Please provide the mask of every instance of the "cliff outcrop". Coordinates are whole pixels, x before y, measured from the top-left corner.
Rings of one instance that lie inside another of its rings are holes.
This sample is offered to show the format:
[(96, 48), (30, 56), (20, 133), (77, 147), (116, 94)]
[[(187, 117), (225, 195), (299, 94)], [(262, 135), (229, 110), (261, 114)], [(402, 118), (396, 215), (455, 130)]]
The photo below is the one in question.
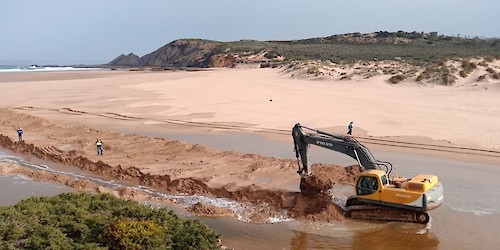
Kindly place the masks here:
[(110, 66), (132, 66), (155, 67), (196, 67), (200, 68), (213, 67), (229, 67), (233, 65), (235, 61), (233, 57), (226, 55), (220, 54), (222, 45), (220, 42), (216, 42), (201, 40), (187, 39), (189, 40), (176, 40), (162, 47), (155, 51), (140, 58), (132, 54), (127, 56), (121, 55), (109, 63), (107, 64)]
[(134, 66), (134, 67), (142, 65), (141, 58), (138, 56), (132, 53), (131, 53), (127, 55), (122, 54), (109, 63), (108, 64), (108, 65), (113, 66)]

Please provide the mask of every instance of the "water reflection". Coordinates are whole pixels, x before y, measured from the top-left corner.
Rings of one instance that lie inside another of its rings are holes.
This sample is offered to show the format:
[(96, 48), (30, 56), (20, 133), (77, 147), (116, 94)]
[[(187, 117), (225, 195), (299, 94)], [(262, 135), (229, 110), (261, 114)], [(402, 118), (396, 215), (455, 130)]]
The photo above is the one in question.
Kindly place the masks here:
[(294, 250), (313, 249), (333, 249), (331, 248), (340, 249), (352, 249), (350, 241), (350, 237), (337, 237), (327, 236), (319, 234), (313, 234), (308, 232), (300, 231), (293, 231), (294, 235), (290, 241), (290, 249)]
[[(382, 223), (377, 226), (368, 226), (368, 228), (360, 230), (355, 230), (351, 243), (352, 249), (438, 249), (440, 241), (435, 235), (427, 230), (426, 225), (413, 224), (409, 223), (391, 222), (387, 223)], [(373, 225), (372, 223), (366, 224)]]
[(308, 234), (298, 231), (292, 231), (294, 232), (294, 236), (292, 237), (290, 245), (292, 250), (298, 250), (307, 249), (308, 245)]

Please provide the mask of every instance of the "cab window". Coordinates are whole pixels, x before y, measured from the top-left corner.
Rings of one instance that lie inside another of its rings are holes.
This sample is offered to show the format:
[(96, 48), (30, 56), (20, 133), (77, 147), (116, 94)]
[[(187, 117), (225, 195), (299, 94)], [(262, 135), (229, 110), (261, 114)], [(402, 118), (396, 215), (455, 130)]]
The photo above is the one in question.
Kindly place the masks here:
[(378, 188), (378, 180), (376, 177), (366, 176), (361, 176), (358, 182), (356, 190), (358, 195), (368, 195), (374, 193)]
[(386, 176), (387, 175), (382, 175), (381, 177), (382, 185), (384, 186), (388, 184), (388, 180)]

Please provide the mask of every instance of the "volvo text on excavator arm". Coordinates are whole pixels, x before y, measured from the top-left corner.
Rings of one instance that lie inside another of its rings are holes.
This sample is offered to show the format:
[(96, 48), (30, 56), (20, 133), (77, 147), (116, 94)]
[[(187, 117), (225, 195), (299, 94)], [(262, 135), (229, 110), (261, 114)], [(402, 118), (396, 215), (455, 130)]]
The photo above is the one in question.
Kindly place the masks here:
[[(292, 132), (294, 143), (294, 151), (295, 149), (297, 159), (300, 159), (302, 163), (302, 168), (299, 163), (298, 173), (304, 177), (312, 174), (312, 169), (308, 161), (308, 150), (309, 144), (315, 145), (342, 153), (354, 158), (362, 168), (362, 170), (377, 169), (386, 171), (389, 176), (392, 171), (392, 164), (390, 163), (376, 160), (368, 148), (363, 145), (351, 136), (347, 136), (328, 133), (296, 124), (293, 128)], [(315, 133), (305, 133), (304, 129)]]
[[(385, 220), (424, 223), (428, 223), (430, 218), (426, 212), (440, 206), (443, 200), (443, 186), (436, 175), (420, 174), (410, 179), (400, 177), (391, 179), (392, 163), (376, 160), (368, 148), (363, 145), (351, 136), (347, 136), (328, 133), (303, 126), (297, 123), (292, 130), (292, 134), (294, 141), (294, 147), (299, 167), (298, 173), (302, 176), (301, 187), (305, 179), (314, 174), (308, 162), (308, 148), (311, 144), (342, 153), (354, 158), (359, 164), (363, 172), (355, 180), (355, 194), (347, 199), (345, 213), (347, 217), (358, 219)], [(311, 133), (304, 133), (305, 129)]]

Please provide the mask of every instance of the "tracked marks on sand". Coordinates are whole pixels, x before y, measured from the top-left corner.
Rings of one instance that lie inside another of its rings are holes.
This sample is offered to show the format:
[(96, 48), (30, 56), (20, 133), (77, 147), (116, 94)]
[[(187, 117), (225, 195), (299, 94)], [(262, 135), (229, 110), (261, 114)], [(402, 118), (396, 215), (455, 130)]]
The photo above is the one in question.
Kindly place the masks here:
[[(86, 115), (97, 116), (111, 119), (122, 120), (126, 120), (143, 121), (152, 124), (168, 124), (204, 128), (217, 129), (238, 132), (259, 132), (273, 134), (289, 135), (292, 131), (288, 130), (258, 127), (243, 124), (241, 125), (218, 123), (202, 122), (190, 121), (175, 119), (154, 119), (141, 117), (137, 117), (109, 112), (99, 113), (83, 111), (67, 108), (54, 109), (29, 106), (21, 106), (14, 109), (27, 110), (42, 110), (73, 115)], [(471, 147), (465, 147), (449, 145), (440, 145), (421, 143), (417, 143), (379, 138), (367, 136), (356, 136), (357, 140), (363, 143), (390, 147), (425, 150), (430, 151), (435, 151), (451, 153), (465, 154), (500, 158), (500, 151), (492, 149), (487, 149)]]

